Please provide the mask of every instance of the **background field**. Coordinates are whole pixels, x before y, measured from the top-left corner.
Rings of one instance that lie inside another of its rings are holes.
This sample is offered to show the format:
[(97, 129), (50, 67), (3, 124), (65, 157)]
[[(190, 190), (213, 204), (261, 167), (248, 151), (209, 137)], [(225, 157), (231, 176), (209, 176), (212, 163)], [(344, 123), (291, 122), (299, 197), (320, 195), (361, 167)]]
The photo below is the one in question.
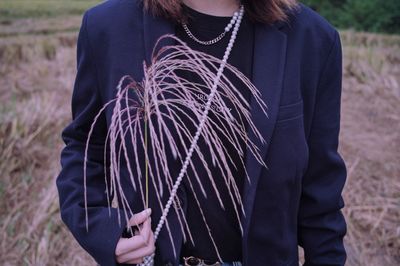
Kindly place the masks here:
[[(99, 1), (54, 1), (0, 0), (0, 251), (1, 265), (94, 265), (93, 261), (77, 244), (60, 220), (57, 193), (54, 180), (60, 169), (59, 154), (63, 144), (60, 137), (61, 130), (70, 120), (70, 100), (76, 69), (76, 39), (83, 10)], [(344, 211), (348, 225), (348, 233), (345, 240), (349, 256), (347, 265), (400, 265), (400, 259), (400, 96), (400, 36), (367, 33), (342, 30), (341, 34), (344, 52), (344, 74), (342, 104), (342, 120), (340, 138), (340, 149), (348, 168), (348, 178), (344, 193), (346, 205)]]

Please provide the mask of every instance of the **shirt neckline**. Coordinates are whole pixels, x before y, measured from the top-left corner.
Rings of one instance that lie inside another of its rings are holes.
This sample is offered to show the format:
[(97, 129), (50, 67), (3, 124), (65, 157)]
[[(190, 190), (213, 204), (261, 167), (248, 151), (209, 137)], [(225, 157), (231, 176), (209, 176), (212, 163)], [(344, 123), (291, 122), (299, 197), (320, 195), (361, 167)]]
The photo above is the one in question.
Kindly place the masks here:
[(188, 25), (189, 27), (197, 29), (210, 31), (215, 32), (219, 32), (224, 29), (227, 24), (229, 23), (232, 18), (232, 16), (217, 16), (204, 13), (203, 13), (192, 8), (184, 4), (183, 5), (183, 10), (188, 16)]

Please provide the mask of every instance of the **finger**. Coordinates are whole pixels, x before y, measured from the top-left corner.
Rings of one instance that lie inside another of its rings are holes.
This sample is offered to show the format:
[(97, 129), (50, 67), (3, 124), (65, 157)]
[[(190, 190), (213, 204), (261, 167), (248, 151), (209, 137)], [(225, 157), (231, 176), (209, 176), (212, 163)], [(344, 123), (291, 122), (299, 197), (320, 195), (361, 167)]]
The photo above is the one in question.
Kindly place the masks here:
[(117, 244), (115, 252), (116, 256), (120, 256), (127, 253), (132, 251), (146, 246), (145, 240), (144, 240), (143, 236), (137, 235), (139, 236), (134, 236), (130, 238), (120, 238), (120, 239)]
[(149, 244), (146, 246), (127, 253), (120, 256), (119, 255), (119, 260), (122, 260), (120, 261), (125, 262), (133, 260), (140, 259), (146, 256), (148, 256), (154, 253), (155, 249), (154, 241), (154, 237), (152, 236), (150, 239)]
[(139, 235), (143, 237), (143, 239), (146, 244), (149, 243), (150, 236), (152, 232), (151, 229), (151, 218), (148, 218), (143, 224), (142, 228), (139, 229)]
[(144, 258), (140, 258), (140, 259), (131, 260), (126, 262), (128, 264), (140, 264), (144, 262)]
[(137, 226), (143, 223), (151, 214), (151, 208), (148, 208), (139, 213), (134, 214), (130, 219), (129, 221), (129, 225), (132, 226)]

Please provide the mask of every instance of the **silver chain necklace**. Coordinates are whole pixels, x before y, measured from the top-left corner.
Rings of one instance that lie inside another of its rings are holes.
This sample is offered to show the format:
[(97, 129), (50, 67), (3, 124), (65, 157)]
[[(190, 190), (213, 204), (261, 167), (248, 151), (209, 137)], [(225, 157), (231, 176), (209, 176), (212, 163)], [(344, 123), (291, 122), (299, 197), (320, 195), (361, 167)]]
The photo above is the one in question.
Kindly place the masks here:
[[(226, 34), (227, 33), (231, 30), (235, 23), (239, 15), (239, 11), (236, 11), (233, 15), (231, 20), (225, 28), (223, 32), (215, 38), (207, 41), (203, 41), (199, 39), (195, 36), (193, 34), (189, 29), (186, 23), (182, 23), (183, 28), (189, 37), (198, 43), (204, 45), (211, 45), (216, 43), (222, 39)], [(242, 4), (239, 9), (239, 10), (242, 9)]]

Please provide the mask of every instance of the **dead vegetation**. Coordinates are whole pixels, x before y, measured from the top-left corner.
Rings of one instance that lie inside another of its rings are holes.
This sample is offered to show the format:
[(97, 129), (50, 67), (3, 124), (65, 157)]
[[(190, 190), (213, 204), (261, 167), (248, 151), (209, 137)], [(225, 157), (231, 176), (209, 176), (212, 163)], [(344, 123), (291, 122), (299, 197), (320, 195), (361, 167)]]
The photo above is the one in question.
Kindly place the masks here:
[(342, 107), (341, 150), (348, 165), (348, 179), (344, 193), (346, 204), (344, 211), (348, 224), (347, 244), (350, 254), (349, 265), (398, 265), (400, 261), (400, 133), (400, 37), (361, 33), (343, 32), (342, 36), (344, 48), (344, 73)]
[[(59, 171), (59, 154), (62, 147), (60, 132), (70, 119), (70, 99), (76, 68), (76, 56), (75, 52), (76, 32), (58, 32), (50, 34), (31, 34), (24, 32), (16, 35), (1, 28), (0, 32), (7, 32), (0, 40), (0, 193), (0, 255), (3, 265), (94, 265), (93, 261), (77, 244), (60, 220), (55, 182), (55, 177)], [(348, 179), (344, 193), (346, 205), (344, 211), (348, 225), (346, 244), (349, 255), (348, 265), (398, 265), (400, 261), (400, 164), (400, 37), (350, 32), (341, 32), (344, 51), (344, 75), (342, 101), (341, 151), (348, 168)]]

